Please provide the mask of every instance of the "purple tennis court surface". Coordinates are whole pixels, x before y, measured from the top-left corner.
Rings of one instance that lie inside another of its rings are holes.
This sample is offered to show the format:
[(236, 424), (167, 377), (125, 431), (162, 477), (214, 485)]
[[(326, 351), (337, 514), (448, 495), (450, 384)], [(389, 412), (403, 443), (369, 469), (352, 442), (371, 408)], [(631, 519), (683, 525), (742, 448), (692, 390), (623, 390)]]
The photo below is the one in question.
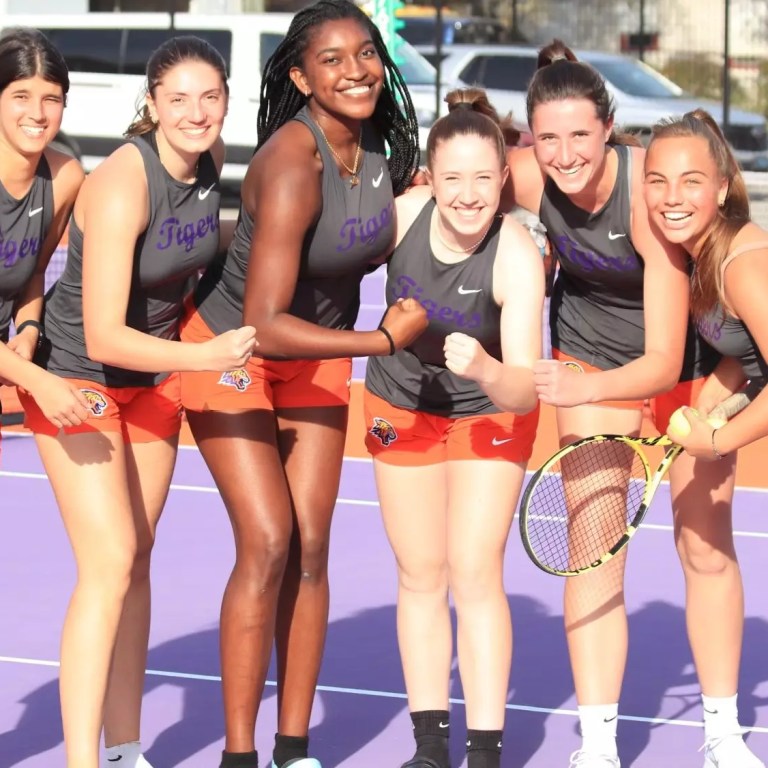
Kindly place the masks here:
[[(223, 741), (217, 639), (219, 601), (232, 559), (231, 534), (224, 510), (197, 450), (184, 448), (180, 454), (172, 492), (158, 536), (153, 569), (154, 611), (143, 720), (143, 740), (154, 767), (216, 768)], [(395, 570), (378, 514), (370, 461), (347, 460), (334, 522), (331, 558), (332, 605), (327, 648), (311, 729), (313, 751), (327, 768), (396, 767), (411, 753), (411, 735), (395, 637)], [(1, 566), (4, 586), (0, 594), (0, 767), (47, 768), (64, 764), (56, 682), (59, 633), (74, 574), (68, 544), (31, 438), (7, 434), (3, 441)], [(650, 525), (638, 535), (630, 556), (628, 590), (631, 630), (630, 662), (621, 706), (620, 742), (624, 768), (682, 768), (702, 766), (699, 696), (684, 631), (683, 586), (667, 520), (668, 501), (662, 496), (654, 506)], [(514, 529), (508, 546), (506, 585), (515, 623), (515, 652), (505, 741), (504, 767), (554, 768), (567, 765), (568, 754), (578, 746), (573, 693), (561, 623), (561, 580), (539, 573), (526, 559)], [(747, 615), (740, 701), (743, 724), (753, 729), (748, 741), (760, 755), (768, 755), (768, 610), (763, 584), (768, 521), (763, 513), (764, 493), (744, 490), (738, 496), (735, 528), (747, 589)], [(275, 688), (269, 685), (256, 733), (265, 764), (275, 729)], [(462, 693), (457, 679), (453, 687), (453, 759), (460, 766), (463, 736)]]
[[(217, 631), (219, 602), (233, 557), (230, 529), (223, 506), (198, 451), (190, 447), (180, 452), (173, 487), (159, 531), (153, 564), (153, 619), (143, 715), (143, 743), (154, 768), (216, 768), (223, 743)], [(397, 768), (412, 752), (412, 739), (395, 636), (396, 569), (380, 521), (370, 461), (347, 459), (334, 521), (331, 555), (332, 600), (329, 633), (311, 729), (312, 751), (326, 768)], [(51, 768), (65, 765), (56, 685), (59, 633), (74, 578), (72, 558), (51, 491), (30, 437), (6, 434), (0, 469), (0, 579), (0, 767)], [(632, 545), (627, 583), (631, 654), (621, 703), (620, 748), (623, 768), (698, 768), (702, 766), (699, 694), (685, 634), (682, 577), (673, 545), (666, 489), (660, 490), (648, 523)], [(506, 585), (515, 625), (515, 648), (503, 758), (504, 768), (567, 768), (569, 754), (578, 747), (574, 698), (561, 619), (562, 581), (539, 572), (528, 562), (514, 527), (507, 552)], [(739, 490), (734, 522), (746, 589), (746, 621), (739, 707), (751, 747), (768, 760), (768, 599), (765, 588), (768, 523), (763, 490)], [(269, 684), (260, 715), (256, 738), (263, 765), (268, 765), (275, 726), (275, 687)], [(360, 327), (375, 327), (382, 315), (382, 270), (365, 280)], [(459, 677), (454, 674), (452, 744), (453, 766), (462, 765), (464, 713)], [(362, 378), (364, 362), (355, 361), (355, 377)]]

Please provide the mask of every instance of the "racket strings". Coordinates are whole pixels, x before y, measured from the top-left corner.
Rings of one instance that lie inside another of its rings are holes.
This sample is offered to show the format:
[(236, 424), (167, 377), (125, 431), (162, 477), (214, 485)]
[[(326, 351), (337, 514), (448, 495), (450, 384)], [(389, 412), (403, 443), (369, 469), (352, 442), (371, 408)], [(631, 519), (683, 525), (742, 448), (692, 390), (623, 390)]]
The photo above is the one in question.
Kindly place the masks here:
[(625, 534), (641, 503), (648, 479), (644, 462), (630, 444), (614, 440), (585, 443), (560, 458), (540, 479), (529, 499), (527, 527), (528, 542), (536, 558), (548, 568), (561, 572), (578, 571), (596, 563), (614, 547)]

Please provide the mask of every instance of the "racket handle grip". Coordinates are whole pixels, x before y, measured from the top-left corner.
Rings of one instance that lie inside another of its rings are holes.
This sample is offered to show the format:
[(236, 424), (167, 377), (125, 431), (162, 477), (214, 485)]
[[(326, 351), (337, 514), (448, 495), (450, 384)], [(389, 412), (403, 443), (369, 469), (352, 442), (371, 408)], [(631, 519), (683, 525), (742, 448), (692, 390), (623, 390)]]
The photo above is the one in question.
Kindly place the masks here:
[(728, 420), (746, 408), (759, 393), (761, 388), (756, 382), (751, 382), (745, 389), (730, 396), (725, 400), (713, 408), (706, 418), (720, 418)]

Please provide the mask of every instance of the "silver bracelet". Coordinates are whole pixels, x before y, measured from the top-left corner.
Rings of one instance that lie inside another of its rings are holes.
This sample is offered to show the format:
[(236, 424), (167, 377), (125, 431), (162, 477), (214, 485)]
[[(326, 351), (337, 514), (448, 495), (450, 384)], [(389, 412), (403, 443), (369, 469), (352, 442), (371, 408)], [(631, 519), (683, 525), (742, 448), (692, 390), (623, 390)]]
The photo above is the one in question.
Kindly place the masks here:
[(717, 448), (715, 442), (715, 435), (719, 428), (719, 427), (713, 429), (711, 437), (711, 443), (712, 451), (716, 458), (719, 459), (726, 458), (727, 454), (720, 453)]

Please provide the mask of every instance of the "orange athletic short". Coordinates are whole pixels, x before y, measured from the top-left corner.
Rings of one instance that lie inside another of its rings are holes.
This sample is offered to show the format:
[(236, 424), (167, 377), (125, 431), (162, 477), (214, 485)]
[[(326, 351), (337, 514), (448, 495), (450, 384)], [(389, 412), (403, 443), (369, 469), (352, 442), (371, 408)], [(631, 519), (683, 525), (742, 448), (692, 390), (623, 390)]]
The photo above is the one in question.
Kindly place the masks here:
[[(678, 383), (672, 390), (644, 401), (636, 400), (620, 400), (602, 401), (593, 405), (610, 407), (631, 410), (643, 410), (646, 404), (649, 405), (651, 416), (654, 424), (662, 435), (666, 432), (671, 415), (674, 411), (683, 406), (693, 406), (697, 400), (706, 379), (702, 377), (694, 380)], [(597, 372), (602, 370), (554, 349), (552, 349), (553, 358), (577, 370), (588, 373)]]
[[(269, 360), (253, 356), (243, 368), (226, 372), (181, 372), (181, 401), (184, 408), (194, 411), (226, 411), (335, 406), (345, 406), (349, 404), (352, 369), (351, 358), (323, 360)], [(213, 338), (215, 334), (210, 330), (199, 313), (193, 309), (185, 318), (181, 330), (181, 341), (199, 343)]]
[(539, 416), (539, 408), (523, 416), (505, 412), (456, 418), (444, 417), (394, 406), (366, 389), (364, 395), (364, 408), (367, 430), (365, 440), (367, 450), (375, 458), (389, 464), (404, 466), (421, 466), (451, 460), (502, 460), (512, 462), (527, 462), (531, 457)]
[[(117, 388), (82, 379), (66, 379), (84, 393), (90, 404), (88, 419), (79, 426), (62, 428), (65, 434), (104, 432), (121, 432), (124, 443), (143, 443), (169, 439), (180, 432), (182, 412), (180, 398), (179, 375), (174, 373), (154, 387), (133, 387)], [(55, 436), (60, 431), (43, 414), (33, 397), (20, 388), (18, 394), (25, 412), (25, 426), (35, 433)]]

